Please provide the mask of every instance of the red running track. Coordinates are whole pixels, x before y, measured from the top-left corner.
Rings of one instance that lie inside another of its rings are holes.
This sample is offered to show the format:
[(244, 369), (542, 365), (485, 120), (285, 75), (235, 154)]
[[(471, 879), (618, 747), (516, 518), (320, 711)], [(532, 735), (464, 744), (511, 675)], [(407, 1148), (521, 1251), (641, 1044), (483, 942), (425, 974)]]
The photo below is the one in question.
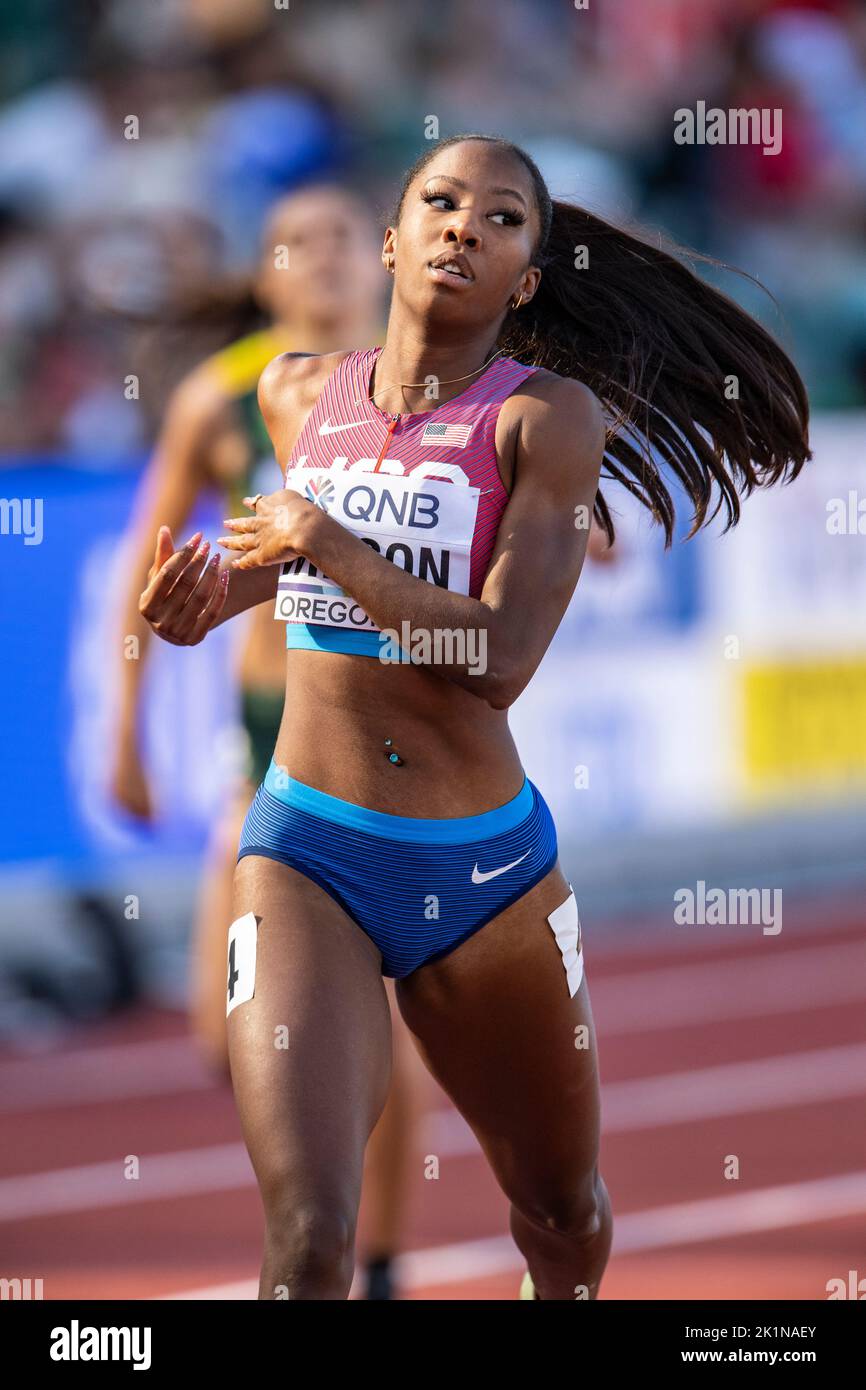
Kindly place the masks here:
[[(866, 1275), (866, 927), (854, 903), (820, 902), (787, 911), (784, 931), (771, 938), (754, 926), (665, 929), (635, 926), (585, 935), (585, 960), (600, 1049), (603, 1098), (602, 1170), (615, 1208), (614, 1250), (600, 1292), (607, 1299), (826, 1299), (828, 1280)], [(180, 1014), (143, 1009), (71, 1035), (60, 1046), (38, 1054), (0, 1053), (0, 1101), (5, 1139), (0, 1167), (1, 1278), (42, 1278), (45, 1299), (255, 1298), (262, 1229), (261, 1209), (228, 1088), (212, 1082), (197, 1057)], [(507, 1233), (507, 1208), (470, 1133), (431, 1079), (423, 1079), (424, 1117), (400, 1271), (404, 1297), (415, 1299), (514, 1299), (523, 1264)], [(440, 1158), (439, 1179), (424, 1179), (424, 1154)], [(141, 1162), (137, 1181), (123, 1176), (128, 1155)], [(739, 1161), (739, 1178), (724, 1176), (732, 1155)]]

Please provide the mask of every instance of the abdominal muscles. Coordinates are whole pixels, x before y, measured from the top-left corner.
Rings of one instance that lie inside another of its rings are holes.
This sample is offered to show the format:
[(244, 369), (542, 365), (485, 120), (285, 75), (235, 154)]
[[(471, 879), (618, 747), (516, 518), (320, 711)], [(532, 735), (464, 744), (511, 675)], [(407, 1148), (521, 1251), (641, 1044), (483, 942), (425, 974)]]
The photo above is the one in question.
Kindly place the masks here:
[[(380, 662), (372, 657), (293, 649), (287, 652), (286, 702), (274, 760), (297, 780), (358, 805), (396, 815), (437, 818), (480, 814), (511, 799), (520, 789), (524, 774), (507, 724), (507, 716), (465, 688), (417, 665)], [(397, 765), (388, 759), (392, 752), (402, 760)]]

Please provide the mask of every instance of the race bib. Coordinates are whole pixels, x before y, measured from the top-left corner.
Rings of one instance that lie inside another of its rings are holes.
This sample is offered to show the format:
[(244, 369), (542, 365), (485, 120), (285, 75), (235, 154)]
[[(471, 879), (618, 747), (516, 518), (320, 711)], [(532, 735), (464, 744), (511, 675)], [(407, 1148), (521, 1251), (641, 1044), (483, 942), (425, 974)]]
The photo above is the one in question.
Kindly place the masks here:
[[(302, 467), (288, 470), (284, 485), (304, 495), (381, 555), (423, 580), (462, 594), (469, 593), (470, 555), (480, 492), (478, 488), (414, 475), (402, 476), (374, 473), (320, 471)], [(378, 627), (356, 601), (302, 556), (281, 566), (273, 617), (282, 621), (377, 631)]]

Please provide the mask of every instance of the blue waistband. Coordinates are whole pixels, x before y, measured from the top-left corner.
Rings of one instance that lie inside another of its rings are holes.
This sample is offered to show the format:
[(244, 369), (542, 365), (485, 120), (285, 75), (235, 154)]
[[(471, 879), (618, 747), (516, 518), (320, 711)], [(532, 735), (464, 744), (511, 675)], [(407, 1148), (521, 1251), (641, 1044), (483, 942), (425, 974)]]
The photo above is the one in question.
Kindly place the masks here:
[(378, 658), (383, 647), (387, 646), (390, 652), (391, 642), (379, 629), (348, 629), (315, 623), (286, 623), (286, 645), (288, 649), (316, 650), (366, 656)]
[(394, 840), (456, 844), (484, 840), (517, 826), (531, 813), (534, 801), (532, 784), (525, 775), (521, 788), (513, 798), (504, 804), (477, 815), (451, 818), (419, 818), (394, 815), (359, 806), (311, 787), (289, 776), (276, 765), (272, 759), (264, 780), (264, 787), (272, 796), (288, 805), (342, 825)]

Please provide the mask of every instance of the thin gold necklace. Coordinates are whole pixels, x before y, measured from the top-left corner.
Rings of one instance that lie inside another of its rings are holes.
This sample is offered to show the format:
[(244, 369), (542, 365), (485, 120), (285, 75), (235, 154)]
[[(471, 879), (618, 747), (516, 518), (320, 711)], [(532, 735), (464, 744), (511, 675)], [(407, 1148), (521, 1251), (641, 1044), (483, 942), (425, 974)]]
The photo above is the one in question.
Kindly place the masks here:
[[(359, 398), (352, 404), (356, 406), (365, 400), (370, 401), (374, 400), (376, 396), (393, 386), (406, 387), (426, 387), (429, 383), (425, 381), (420, 383), (390, 383), (370, 395)], [(495, 358), (504, 353), (506, 349), (501, 349), (496, 352), (480, 367), (474, 371), (459, 377), (439, 381), (437, 385), (448, 384), (463, 380), (484, 370)]]

